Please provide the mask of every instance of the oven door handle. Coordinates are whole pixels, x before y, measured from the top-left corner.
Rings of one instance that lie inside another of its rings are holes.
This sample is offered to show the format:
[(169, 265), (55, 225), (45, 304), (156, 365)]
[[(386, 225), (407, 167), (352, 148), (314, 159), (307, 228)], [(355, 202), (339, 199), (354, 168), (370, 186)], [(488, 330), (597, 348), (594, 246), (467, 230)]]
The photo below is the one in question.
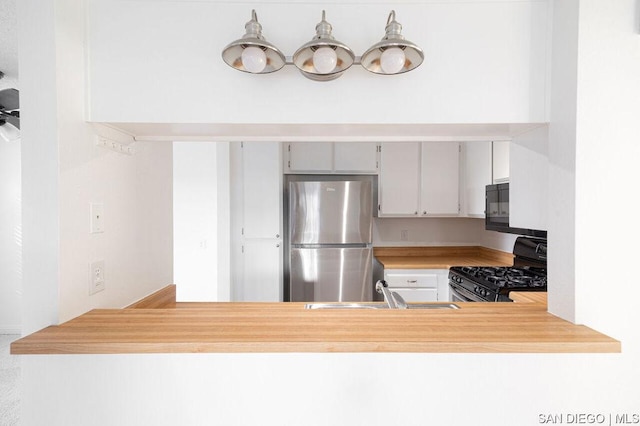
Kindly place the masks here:
[(474, 294), (453, 284), (454, 283), (450, 283), (450, 291), (459, 298), (463, 300), (469, 300), (475, 302), (486, 302), (486, 300), (480, 298)]

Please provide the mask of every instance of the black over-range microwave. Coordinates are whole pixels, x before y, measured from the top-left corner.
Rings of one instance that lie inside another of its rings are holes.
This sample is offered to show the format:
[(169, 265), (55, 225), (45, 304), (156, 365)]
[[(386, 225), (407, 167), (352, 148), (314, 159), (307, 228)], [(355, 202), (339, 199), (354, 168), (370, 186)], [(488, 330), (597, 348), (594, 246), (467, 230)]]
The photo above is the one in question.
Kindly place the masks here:
[(486, 185), (486, 192), (485, 229), (495, 231), (535, 237), (542, 238), (547, 238), (547, 231), (511, 227), (509, 223), (509, 183), (500, 183), (502, 184)]

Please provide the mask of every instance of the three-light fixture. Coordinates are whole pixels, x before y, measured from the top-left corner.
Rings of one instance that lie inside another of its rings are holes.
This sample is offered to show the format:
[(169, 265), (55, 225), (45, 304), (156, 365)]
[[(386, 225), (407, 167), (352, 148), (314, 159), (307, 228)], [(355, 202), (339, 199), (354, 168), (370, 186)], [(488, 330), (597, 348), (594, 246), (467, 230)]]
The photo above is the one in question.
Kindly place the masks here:
[(402, 27), (395, 19), (395, 10), (390, 12), (385, 29), (386, 33), (382, 40), (369, 48), (361, 57), (357, 57), (349, 47), (332, 36), (332, 27), (326, 20), (325, 11), (322, 11), (322, 21), (316, 25), (316, 34), (313, 39), (300, 47), (291, 58), (287, 58), (277, 47), (266, 41), (262, 33), (262, 27), (258, 21), (256, 11), (252, 10), (251, 20), (244, 25), (246, 32), (244, 36), (226, 46), (222, 53), (223, 60), (232, 67), (240, 71), (256, 74), (264, 74), (277, 71), (290, 64), (295, 65), (305, 77), (318, 81), (330, 81), (339, 77), (354, 64), (359, 64), (372, 73), (390, 75), (400, 74), (415, 69), (424, 61), (424, 54), (420, 47), (404, 38), (401, 33)]

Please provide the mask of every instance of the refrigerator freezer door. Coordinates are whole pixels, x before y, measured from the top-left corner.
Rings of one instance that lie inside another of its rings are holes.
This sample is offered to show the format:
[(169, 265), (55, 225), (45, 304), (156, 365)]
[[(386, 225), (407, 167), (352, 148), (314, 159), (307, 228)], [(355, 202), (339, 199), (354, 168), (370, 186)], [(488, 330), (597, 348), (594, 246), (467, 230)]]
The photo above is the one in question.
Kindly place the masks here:
[(289, 193), (290, 243), (294, 245), (313, 244), (370, 244), (372, 237), (372, 217), (373, 209), (371, 181), (300, 181), (290, 182)]
[(291, 250), (290, 280), (291, 302), (308, 302), (312, 301), (327, 302), (342, 302), (371, 301), (373, 296), (372, 270), (373, 262), (373, 249), (368, 247), (344, 248), (333, 247), (329, 248), (295, 248)]

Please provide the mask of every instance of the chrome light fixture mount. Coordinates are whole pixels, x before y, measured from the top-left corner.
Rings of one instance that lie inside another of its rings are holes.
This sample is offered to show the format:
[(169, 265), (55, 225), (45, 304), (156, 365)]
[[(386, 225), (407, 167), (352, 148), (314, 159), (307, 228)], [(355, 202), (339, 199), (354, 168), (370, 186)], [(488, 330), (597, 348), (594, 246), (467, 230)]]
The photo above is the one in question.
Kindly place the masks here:
[(371, 47), (361, 56), (361, 65), (368, 71), (378, 74), (394, 75), (410, 71), (418, 67), (424, 61), (424, 53), (420, 47), (404, 38), (401, 33), (402, 29), (402, 25), (395, 20), (395, 12), (393, 9), (389, 15), (385, 31), (386, 33), (382, 40)]
[(355, 60), (355, 55), (349, 47), (332, 36), (332, 26), (326, 20), (326, 14), (324, 10), (322, 12), (322, 20), (316, 26), (316, 36), (310, 41), (301, 46), (293, 55), (293, 63), (305, 77), (317, 81), (328, 81), (333, 80), (341, 76), (348, 68), (352, 66)]
[(228, 45), (223, 49), (222, 56), (225, 63), (234, 68), (240, 71), (256, 74), (264, 74), (274, 72), (279, 70), (285, 65), (286, 61), (284, 54), (274, 45), (266, 41), (262, 33), (262, 27), (258, 20), (255, 10), (252, 10), (251, 20), (245, 24), (245, 35), (240, 39), (234, 41)]

